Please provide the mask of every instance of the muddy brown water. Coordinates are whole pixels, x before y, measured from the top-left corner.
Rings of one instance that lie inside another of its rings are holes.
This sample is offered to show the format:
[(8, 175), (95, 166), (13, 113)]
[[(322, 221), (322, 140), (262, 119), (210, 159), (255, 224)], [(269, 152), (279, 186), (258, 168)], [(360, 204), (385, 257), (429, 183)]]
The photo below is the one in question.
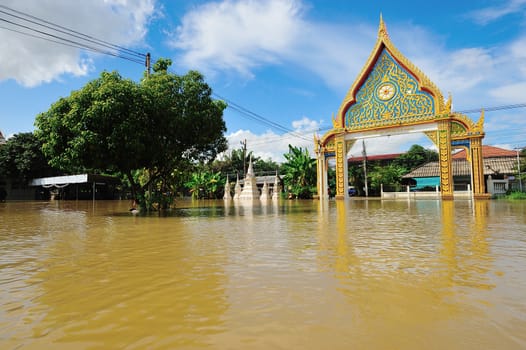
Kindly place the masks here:
[(18, 202), (0, 203), (0, 349), (203, 349), (526, 349), (526, 201), (403, 201), (351, 200), (346, 201), (290, 201), (270, 202), (178, 201), (177, 209), (165, 216), (135, 216), (128, 213), (129, 203), (124, 201)]

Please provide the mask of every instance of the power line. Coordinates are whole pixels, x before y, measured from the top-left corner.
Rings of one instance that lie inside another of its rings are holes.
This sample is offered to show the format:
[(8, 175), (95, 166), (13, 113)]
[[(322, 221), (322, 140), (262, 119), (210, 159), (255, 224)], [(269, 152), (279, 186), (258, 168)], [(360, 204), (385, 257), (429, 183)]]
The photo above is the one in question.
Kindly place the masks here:
[(212, 94), (222, 100), (226, 102), (228, 107), (255, 121), (259, 122), (270, 127), (287, 133), (295, 137), (304, 139), (305, 140), (309, 140), (309, 139), (300, 134), (293, 130), (275, 122), (256, 113), (246, 108), (241, 106), (238, 104), (215, 93)]
[[(57, 24), (46, 20), (11, 8), (4, 5), (0, 5), (0, 7), (23, 16), (48, 24), (49, 26), (38, 23), (0, 10), (1, 12), (6, 14), (20, 19), (26, 21), (72, 36), (95, 43), (100, 45), (119, 50), (124, 51), (145, 59), (146, 55), (140, 52), (136, 51), (114, 44), (108, 42), (94, 37)], [(55, 29), (57, 28), (62, 30)]]
[(487, 107), (483, 107), (476, 109), (469, 109), (458, 111), (454, 111), (457, 113), (467, 114), (474, 113), (480, 113), (482, 109), (486, 112), (492, 111), (503, 110), (515, 109), (520, 108), (524, 108), (526, 107), (526, 103), (518, 103), (520, 104), (515, 104), (499, 106)]
[[(2, 26), (0, 26), (0, 29), (3, 29), (18, 33), (19, 34), (35, 38), (62, 45), (74, 48), (81, 49), (97, 53), (100, 53), (131, 61), (132, 62), (137, 63), (142, 65), (144, 61), (141, 61), (127, 57), (118, 55), (113, 53), (93, 48), (83, 45), (73, 43), (69, 43), (61, 41), (51, 39), (33, 34)], [(1, 22), (4, 19), (0, 19)]]
[[(10, 13), (0, 9), (0, 13), (28, 23), (28, 26), (5, 18), (0, 18), (1, 21), (17, 27), (22, 28), (27, 31), (16, 30), (15, 28), (1, 27), (3, 29), (9, 30), (17, 33), (63, 45), (86, 50), (128, 60), (135, 63), (144, 64), (145, 54), (102, 40), (93, 37), (40, 18), (34, 16), (2, 5), (0, 7), (14, 13)], [(34, 25), (46, 28), (45, 30), (41, 30), (34, 27)], [(31, 34), (31, 32), (39, 34)]]

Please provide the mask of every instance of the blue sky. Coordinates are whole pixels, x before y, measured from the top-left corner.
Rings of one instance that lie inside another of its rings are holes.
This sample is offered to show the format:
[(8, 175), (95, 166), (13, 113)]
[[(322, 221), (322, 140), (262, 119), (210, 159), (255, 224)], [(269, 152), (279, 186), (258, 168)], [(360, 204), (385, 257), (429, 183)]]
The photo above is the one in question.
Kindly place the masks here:
[[(255, 114), (240, 113), (239, 108), (228, 108), (225, 112), (228, 139), (232, 148), (241, 148), (240, 141), (247, 139), (247, 148), (259, 156), (280, 161), (289, 144), (312, 149), (313, 132), (323, 134), (331, 125), (331, 119), (362, 68), (375, 44), (380, 13), (386, 23), (393, 44), (438, 86), (444, 95), (453, 94), (453, 111), (475, 110), (484, 107), (505, 107), (498, 110), (486, 112), (484, 144), (510, 148), (526, 146), (526, 108), (507, 108), (526, 103), (526, 0), (432, 1), (392, 1), (236, 0), (214, 1), (97, 0), (83, 1), (0, 0), (2, 5), (139, 52), (151, 52), (153, 62), (160, 57), (172, 58), (174, 72), (182, 74), (191, 69), (202, 71), (215, 94)], [(124, 76), (138, 81), (145, 68), (140, 64), (117, 58), (85, 51), (18, 34), (9, 23), (0, 20), (0, 127), (5, 136), (33, 130), (35, 115), (48, 109), (53, 102), (79, 88), (105, 70), (117, 70)], [(423, 135), (413, 134), (366, 140), (368, 154), (404, 152), (415, 142), (429, 148), (433, 145)], [(0, 7), (0, 19), (14, 19), (4, 13), (5, 8)], [(361, 148), (353, 148), (349, 155), (360, 155)], [(465, 113), (476, 121), (480, 113)], [(264, 119), (272, 123), (263, 123), (254, 119)]]

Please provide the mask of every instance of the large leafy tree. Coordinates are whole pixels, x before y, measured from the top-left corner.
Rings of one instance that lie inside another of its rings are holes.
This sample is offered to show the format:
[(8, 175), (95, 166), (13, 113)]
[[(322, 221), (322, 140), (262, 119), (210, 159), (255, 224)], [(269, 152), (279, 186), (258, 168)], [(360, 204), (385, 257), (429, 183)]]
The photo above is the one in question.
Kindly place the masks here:
[[(37, 116), (36, 123), (38, 135), (44, 140), (43, 151), (53, 165), (67, 172), (86, 170), (97, 172), (118, 172), (126, 176), (134, 197), (143, 200), (148, 189), (156, 188), (163, 192), (168, 187), (167, 182), (173, 175), (176, 168), (183, 163), (186, 168), (189, 162), (209, 162), (228, 147), (224, 134), (226, 128), (222, 113), (227, 104), (211, 99), (212, 91), (200, 73), (192, 71), (182, 76), (167, 72), (172, 61), (161, 59), (154, 66), (154, 73), (138, 83), (123, 78), (116, 72), (105, 72), (97, 79), (88, 83), (85, 87), (54, 103), (48, 111)], [(142, 168), (147, 172), (146, 181), (139, 181), (136, 175)]]
[(47, 160), (42, 152), (42, 142), (32, 133), (19, 133), (8, 139), (6, 143), (0, 146), (0, 177), (10, 178), (12, 180), (27, 181), (33, 178), (49, 176), (56, 174), (56, 170), (49, 166)]
[(289, 152), (283, 155), (286, 160), (282, 165), (281, 170), (284, 175), (284, 182), (287, 190), (296, 198), (311, 198), (316, 191), (316, 160), (310, 157), (308, 150), (289, 145)]

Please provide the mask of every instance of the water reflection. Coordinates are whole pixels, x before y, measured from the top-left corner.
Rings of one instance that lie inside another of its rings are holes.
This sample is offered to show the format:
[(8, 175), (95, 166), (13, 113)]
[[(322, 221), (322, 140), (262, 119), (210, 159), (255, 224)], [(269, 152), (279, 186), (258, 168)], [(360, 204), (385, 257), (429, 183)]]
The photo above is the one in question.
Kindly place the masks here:
[(128, 215), (127, 203), (115, 202), (0, 203), (0, 348), (199, 348), (203, 347), (266, 349), (270, 348), (393, 349), (466, 349), (495, 348), (518, 349), (526, 347), (526, 240), (525, 203), (490, 201), (409, 201), (351, 200), (347, 201), (275, 201), (248, 203), (240, 201), (180, 202), (177, 210), (165, 217)]

